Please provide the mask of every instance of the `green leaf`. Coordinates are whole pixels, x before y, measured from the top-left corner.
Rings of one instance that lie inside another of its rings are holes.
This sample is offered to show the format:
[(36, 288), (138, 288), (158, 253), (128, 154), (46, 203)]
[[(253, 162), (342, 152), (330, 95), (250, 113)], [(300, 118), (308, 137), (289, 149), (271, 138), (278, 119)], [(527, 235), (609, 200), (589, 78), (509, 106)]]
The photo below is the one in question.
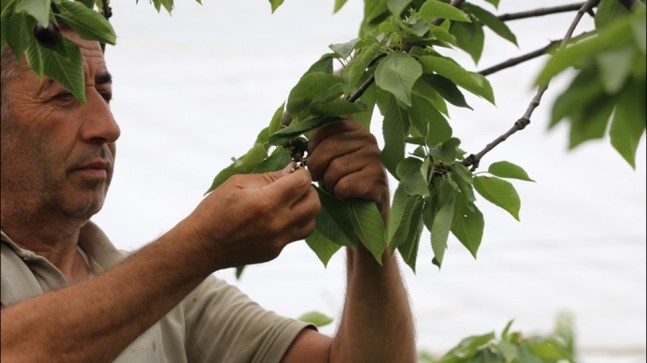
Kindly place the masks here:
[(85, 90), (85, 82), (83, 70), (83, 63), (81, 51), (75, 43), (63, 37), (59, 45), (62, 49), (63, 55), (57, 51), (41, 46), (34, 38), (28, 47), (26, 54), (28, 63), (31, 69), (36, 69), (41, 68), (44, 74), (62, 86), (69, 91), (84, 104), (86, 103)]
[[(392, 250), (396, 247), (405, 262), (412, 270), (415, 274), (416, 268), (416, 263), (423, 225), (423, 220), (422, 216), (424, 207), (424, 201), (423, 197), (417, 196), (405, 196), (403, 210), (398, 222), (392, 222), (389, 220), (390, 228), (396, 230), (389, 242)], [(401, 208), (395, 205), (394, 199), (394, 206), (399, 209)], [(406, 194), (407, 192), (400, 192)]]
[(292, 140), (306, 132), (320, 127), (344, 121), (345, 119), (335, 116), (329, 117), (313, 117), (298, 123), (293, 123), (289, 126), (275, 132), (270, 136), (269, 141), (271, 145), (282, 145)]
[(384, 222), (375, 202), (356, 199), (350, 201), (352, 216), (352, 223), (356, 234), (362, 242), (365, 247), (369, 250), (380, 265), (382, 264), (382, 256), (386, 248), (386, 244), (385, 227)]
[(82, 3), (70, 1), (63, 1), (58, 5), (59, 11), (59, 16), (80, 36), (85, 39), (97, 41), (114, 45), (116, 42), (116, 35), (111, 25), (104, 16), (82, 4)]
[(588, 100), (588, 104), (582, 109), (576, 109), (570, 114), (571, 124), (569, 144), (569, 148), (572, 149), (584, 142), (589, 140), (602, 138), (605, 134), (608, 122), (616, 102), (616, 98), (602, 94)]
[(396, 176), (397, 165), (404, 159), (405, 147), (405, 138), (408, 134), (409, 126), (407, 112), (399, 106), (393, 97), (389, 96), (386, 101), (378, 98), (378, 102), (384, 116), (382, 127), (383, 129), (384, 146), (381, 155), (382, 162), (386, 168), (392, 175)]
[(273, 115), (269, 125), (267, 129), (267, 139), (269, 142), (269, 137), (275, 132), (279, 130), (282, 125), (281, 123), (285, 108), (285, 103), (283, 103), (277, 109)]
[(456, 44), (471, 56), (475, 64), (478, 64), (483, 51), (484, 43), (484, 32), (481, 24), (477, 22), (467, 23), (462, 23), (452, 22), (449, 32), (456, 37)]
[(520, 200), (518, 194), (513, 186), (510, 182), (495, 177), (477, 176), (474, 179), (474, 186), (478, 193), (487, 200), (509, 212), (515, 219), (519, 220)]
[(425, 73), (429, 73), (434, 72), (448, 79), (457, 85), (476, 95), (484, 98), (493, 104), (495, 103), (491, 86), (485, 77), (477, 73), (467, 71), (457, 63), (451, 59), (438, 56), (422, 56), (419, 60), (423, 67)]
[(352, 221), (352, 212), (349, 202), (342, 200), (320, 188), (316, 187), (322, 207), (320, 213), (317, 217), (317, 229), (327, 238), (336, 244), (348, 246), (354, 246), (356, 237)]
[(332, 44), (328, 47), (335, 52), (338, 56), (342, 58), (346, 58), (350, 56), (355, 47), (359, 40), (359, 38), (357, 38), (345, 43)]
[(343, 81), (342, 77), (322, 72), (312, 72), (304, 75), (292, 89), (288, 97), (287, 106), (287, 110), (289, 114), (295, 116), (307, 111), (312, 102), (327, 102), (337, 99), (343, 92), (341, 85)]
[(436, 187), (434, 192), (436, 193), (436, 205), (433, 206), (435, 210), (432, 224), (427, 226), (431, 232), (431, 247), (434, 252), (434, 263), (441, 267), (447, 246), (447, 241), (454, 217), (454, 207), (456, 199), (456, 191), (450, 182), (450, 178), (443, 177)]
[(400, 52), (395, 52), (386, 56), (378, 65), (375, 74), (375, 82), (378, 87), (392, 94), (401, 102), (407, 106), (411, 106), (411, 93), (413, 86), (418, 78), (422, 75), (422, 68), (416, 59), (407, 54)]
[(473, 191), (473, 176), (472, 172), (468, 170), (465, 166), (460, 163), (454, 163), (451, 167), (450, 173), (453, 181), (457, 184), (460, 193), (462, 194), (465, 201), (473, 203), (475, 199)]
[(426, 176), (421, 171), (421, 167), (423, 163), (420, 159), (413, 157), (408, 157), (400, 162), (396, 170), (398, 176), (400, 181), (400, 186), (410, 195), (429, 196), (429, 189), (427, 183)]
[(17, 2), (16, 6), (14, 10), (15, 13), (24, 13), (28, 14), (36, 20), (38, 24), (46, 27), (50, 23), (49, 17), (51, 10), (51, 0), (22, 0)]
[(474, 203), (466, 201), (464, 195), (458, 195), (455, 205), (451, 229), (452, 233), (471, 254), (475, 258), (477, 257), (477, 253), (481, 243), (484, 229), (484, 219), (483, 215)]
[(392, 14), (396, 16), (399, 16), (406, 7), (410, 4), (412, 0), (386, 0), (386, 3), (387, 7)]
[(292, 161), (290, 152), (283, 148), (277, 148), (269, 157), (265, 159), (252, 169), (251, 173), (264, 173), (276, 171), (281, 170), (285, 167)]
[(634, 43), (634, 26), (644, 20), (644, 6), (642, 10), (631, 16), (622, 17), (600, 30), (597, 36), (588, 39), (562, 49), (557, 50), (548, 61), (536, 79), (535, 84), (540, 85), (544, 85), (553, 77), (566, 69), (583, 63), (587, 60), (592, 58), (602, 51), (620, 48)]
[(313, 103), (311, 106), (311, 111), (313, 115), (324, 116), (333, 116), (348, 115), (365, 111), (367, 110), (361, 105), (356, 103), (352, 103), (344, 101), (330, 101), (332, 102), (320, 103)]
[(519, 166), (509, 162), (505, 161), (499, 161), (501, 162), (496, 162), (490, 165), (488, 172), (496, 176), (503, 178), (510, 178), (528, 181), (535, 182), (527, 174), (524, 169)]
[(620, 17), (628, 16), (629, 11), (616, 0), (601, 0), (597, 7), (595, 14), (594, 20), (596, 29), (601, 29)]
[(332, 323), (333, 320), (334, 319), (320, 312), (315, 311), (311, 311), (301, 315), (298, 320), (313, 324), (318, 327), (322, 327)]
[(443, 116), (430, 102), (423, 98), (417, 96), (413, 96), (413, 106), (410, 110), (409, 115), (412, 124), (421, 124), (426, 126), (425, 131), (426, 135), (426, 144), (432, 147), (447, 140), (452, 137), (452, 129), (447, 120)]
[(419, 11), (419, 16), (429, 22), (431, 22), (438, 18), (443, 19), (451, 20), (459, 22), (469, 22), (471, 21), (468, 15), (461, 10), (451, 5), (438, 0), (427, 0), (422, 6)]
[[(402, 184), (399, 184), (394, 194), (392, 206), (389, 216), (387, 234), (387, 239), (389, 247), (393, 250), (394, 249), (407, 241), (410, 226), (414, 212), (418, 205), (422, 207), (423, 198), (418, 195), (412, 195), (408, 194)], [(421, 215), (418, 215), (419, 219), (421, 219)]]
[(271, 12), (273, 13), (283, 4), (284, 0), (269, 0), (271, 7)]
[(348, 0), (335, 0), (334, 11), (332, 12), (336, 13), (344, 6), (347, 1)]
[(645, 131), (646, 125), (645, 88), (644, 83), (642, 85), (634, 84), (619, 95), (609, 133), (612, 145), (629, 164), (635, 169), (635, 157), (639, 143)]
[(632, 47), (623, 47), (625, 48), (615, 49), (599, 53), (595, 58), (597, 64), (599, 69), (599, 73), (602, 84), (606, 92), (610, 94), (614, 94), (620, 90), (629, 76), (630, 76), (636, 52)]
[[(32, 32), (36, 24), (36, 20), (25, 14), (10, 13), (7, 11), (2, 14), (2, 22), (1, 22), (3, 37), (6, 37), (6, 42), (12, 50), (17, 59), (21, 57), (31, 43), (35, 43), (35, 40), (32, 35)], [(40, 68), (31, 68), (37, 75), (42, 76), (42, 63)], [(8, 34), (12, 36), (7, 37)]]
[(318, 229), (314, 229), (316, 230), (309, 236), (305, 240), (307, 244), (310, 248), (317, 256), (324, 265), (326, 267), (331, 258), (341, 247), (341, 245), (335, 243), (324, 235)]
[(503, 38), (517, 45), (517, 40), (515, 35), (508, 26), (495, 15), (488, 11), (482, 8), (477, 6), (470, 3), (465, 3), (461, 6), (465, 11), (470, 13), (474, 15), (482, 23), (488, 27), (494, 32)]
[(244, 155), (242, 157), (233, 160), (232, 164), (227, 167), (218, 173), (214, 179), (211, 186), (205, 194), (210, 192), (222, 184), (230, 177), (236, 174), (247, 174), (252, 172), (267, 156), (267, 149), (262, 144), (256, 144)]
[(426, 73), (423, 77), (426, 82), (431, 86), (446, 100), (452, 104), (456, 106), (465, 108), (472, 109), (467, 103), (464, 96), (457, 86), (453, 82), (446, 78), (438, 75), (426, 75)]

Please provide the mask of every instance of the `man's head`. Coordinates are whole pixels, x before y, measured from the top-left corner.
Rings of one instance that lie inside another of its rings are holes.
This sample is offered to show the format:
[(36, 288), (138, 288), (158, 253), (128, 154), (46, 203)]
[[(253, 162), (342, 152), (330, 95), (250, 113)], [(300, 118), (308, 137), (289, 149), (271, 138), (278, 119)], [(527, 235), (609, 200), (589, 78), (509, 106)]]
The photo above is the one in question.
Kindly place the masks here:
[(87, 104), (83, 105), (67, 90), (47, 77), (40, 79), (31, 71), (23, 58), (19, 63), (10, 51), (5, 51), (2, 57), (1, 149), (1, 178), (2, 222), (3, 228), (10, 223), (33, 223), (32, 218), (39, 221), (68, 219), (83, 222), (99, 211), (103, 204), (112, 176), (116, 141), (121, 133), (108, 106), (112, 93), (111, 81), (99, 43), (80, 39), (78, 35), (65, 29), (62, 34), (80, 45), (83, 56)]

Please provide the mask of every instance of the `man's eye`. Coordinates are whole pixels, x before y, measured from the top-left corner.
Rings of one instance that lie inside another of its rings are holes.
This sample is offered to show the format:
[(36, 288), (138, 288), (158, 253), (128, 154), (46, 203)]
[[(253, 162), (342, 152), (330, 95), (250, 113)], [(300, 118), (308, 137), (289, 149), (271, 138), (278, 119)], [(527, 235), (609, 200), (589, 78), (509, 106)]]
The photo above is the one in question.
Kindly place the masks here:
[(67, 102), (72, 100), (75, 98), (74, 95), (69, 92), (60, 92), (53, 97), (54, 100), (63, 102)]
[(110, 102), (112, 98), (112, 93), (110, 92), (102, 92), (100, 93), (102, 97), (106, 102), (106, 103), (110, 103)]

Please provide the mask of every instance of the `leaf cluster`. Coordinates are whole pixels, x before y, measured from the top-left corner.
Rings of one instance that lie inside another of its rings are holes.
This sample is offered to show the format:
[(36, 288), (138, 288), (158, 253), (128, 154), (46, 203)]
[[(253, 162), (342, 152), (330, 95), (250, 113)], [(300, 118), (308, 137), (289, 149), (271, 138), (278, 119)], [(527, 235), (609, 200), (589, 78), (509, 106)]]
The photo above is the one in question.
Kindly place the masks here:
[(576, 69), (575, 76), (568, 87), (557, 99), (552, 109), (550, 128), (566, 120), (570, 126), (570, 136), (569, 147), (573, 148), (588, 140), (599, 139), (608, 134), (612, 145), (629, 164), (635, 168), (635, 157), (640, 139), (644, 133), (647, 121), (645, 105), (646, 89), (646, 28), (645, 5), (641, 6), (632, 14), (616, 0), (601, 0), (595, 19), (596, 35), (574, 43), (562, 49), (556, 50), (536, 80), (537, 84), (546, 84), (551, 78), (567, 69)]
[(423, 363), (550, 363), (568, 362), (574, 363), (574, 343), (572, 323), (569, 315), (560, 315), (555, 332), (547, 336), (536, 336), (524, 337), (522, 333), (510, 331), (512, 323), (510, 320), (498, 338), (494, 332), (465, 338), (456, 346), (443, 356), (436, 358), (424, 352), (420, 356), (419, 361)]

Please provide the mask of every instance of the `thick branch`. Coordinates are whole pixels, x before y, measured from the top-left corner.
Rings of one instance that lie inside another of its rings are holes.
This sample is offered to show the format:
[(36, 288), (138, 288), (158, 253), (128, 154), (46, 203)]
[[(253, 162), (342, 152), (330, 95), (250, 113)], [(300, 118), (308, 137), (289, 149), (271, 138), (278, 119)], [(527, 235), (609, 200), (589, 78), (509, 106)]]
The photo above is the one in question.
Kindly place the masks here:
[[(539, 105), (544, 94), (548, 87), (548, 82), (544, 85), (539, 87), (535, 95), (526, 110), (523, 116), (515, 122), (512, 128), (489, 144), (481, 151), (476, 154), (472, 154), (463, 160), (463, 165), (470, 168), (473, 172), (477, 168), (483, 156), (493, 149), (498, 145), (504, 141), (510, 136), (518, 131), (523, 130), (531, 121), (531, 116), (534, 111)], [(564, 38), (562, 40), (560, 47), (565, 47), (567, 43), (571, 40), (573, 32), (583, 16), (585, 14), (591, 11), (594, 7), (598, 5), (600, 0), (589, 0), (581, 6), (569, 27)]]
[(585, 3), (581, 2), (579, 3), (551, 7), (534, 9), (534, 10), (527, 11), (515, 13), (505, 14), (498, 16), (499, 20), (506, 21), (515, 20), (542, 16), (555, 14), (559, 13), (576, 11), (582, 8)]

